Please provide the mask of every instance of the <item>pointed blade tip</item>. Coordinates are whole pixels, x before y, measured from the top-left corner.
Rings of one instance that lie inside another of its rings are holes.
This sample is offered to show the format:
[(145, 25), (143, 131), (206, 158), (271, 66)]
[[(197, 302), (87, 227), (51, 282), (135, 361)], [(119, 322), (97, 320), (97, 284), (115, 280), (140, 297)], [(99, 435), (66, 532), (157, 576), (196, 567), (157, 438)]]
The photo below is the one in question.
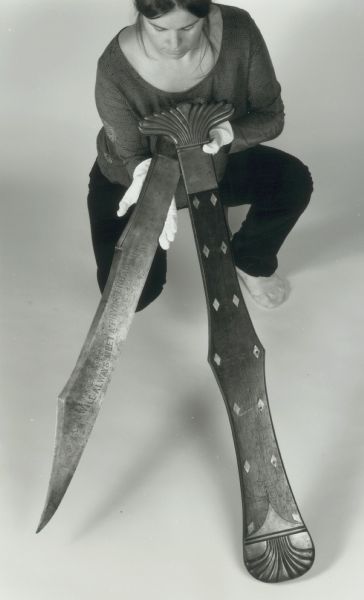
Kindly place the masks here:
[(37, 534), (41, 532), (44, 526), (40, 523), (37, 528), (35, 532), (35, 534)]
[(37, 534), (41, 532), (46, 525), (48, 521), (46, 521), (42, 519), (41, 520), (35, 532)]
[(44, 510), (37, 528), (35, 533), (37, 534), (40, 533), (49, 522), (52, 518), (55, 512), (55, 510), (50, 511), (48, 506), (46, 506)]

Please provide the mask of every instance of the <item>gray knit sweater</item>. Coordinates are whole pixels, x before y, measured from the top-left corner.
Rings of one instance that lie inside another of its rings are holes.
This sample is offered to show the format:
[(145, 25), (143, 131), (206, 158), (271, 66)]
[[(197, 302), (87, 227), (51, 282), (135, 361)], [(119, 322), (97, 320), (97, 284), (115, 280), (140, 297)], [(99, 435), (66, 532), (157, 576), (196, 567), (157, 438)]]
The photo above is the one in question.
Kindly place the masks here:
[(233, 104), (236, 110), (230, 122), (235, 136), (229, 152), (237, 152), (277, 137), (283, 129), (284, 119), (284, 109), (280, 94), (281, 88), (276, 78), (266, 45), (259, 30), (248, 13), (242, 9), (217, 4), (221, 10), (223, 25), (223, 32), (220, 52), (214, 67), (198, 84), (184, 92), (166, 92), (158, 89), (144, 80), (131, 65), (121, 50), (118, 41), (118, 34), (111, 40), (98, 61), (95, 94), (97, 108), (103, 125), (97, 137), (98, 163), (102, 172), (110, 181), (129, 186), (135, 166), (152, 155), (153, 139), (142, 135), (138, 129), (138, 123), (144, 116), (172, 107), (181, 102), (201, 100), (212, 101), (224, 100)]

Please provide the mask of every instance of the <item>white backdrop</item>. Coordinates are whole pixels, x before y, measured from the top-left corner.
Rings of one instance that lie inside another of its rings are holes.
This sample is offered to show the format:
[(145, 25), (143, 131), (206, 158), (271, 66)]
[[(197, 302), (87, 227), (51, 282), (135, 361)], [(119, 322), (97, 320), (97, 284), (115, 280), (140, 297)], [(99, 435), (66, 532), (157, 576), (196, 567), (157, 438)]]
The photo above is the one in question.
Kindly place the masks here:
[[(267, 352), (268, 389), (276, 429), (291, 483), (316, 543), (317, 559), (312, 571), (301, 580), (280, 586), (264, 586), (251, 579), (241, 566), (241, 517), (237, 472), (226, 413), (206, 361), (207, 325), (202, 287), (186, 210), (179, 217), (179, 232), (169, 254), (168, 284), (159, 300), (135, 319), (128, 341), (128, 348), (114, 377), (97, 424), (72, 485), (51, 524), (37, 537), (34, 533), (45, 497), (53, 444), (56, 397), (70, 373), (99, 300), (86, 208), (88, 173), (96, 155), (95, 139), (100, 125), (93, 98), (97, 58), (117, 31), (134, 19), (131, 1), (96, 0), (2, 0), (0, 37), (1, 135), (1, 381), (0, 420), (1, 479), (0, 488), (0, 597), (9, 600), (80, 600), (149, 599), (198, 600), (276, 597), (362, 598), (362, 543), (364, 527), (362, 360), (363, 236), (362, 184), (363, 12), (361, 0), (274, 0), (223, 1), (249, 10), (266, 39), (280, 83), (286, 110), (286, 130), (272, 144), (300, 157), (312, 170), (315, 186), (312, 202), (280, 253), (280, 268), (293, 284), (289, 301), (274, 312), (260, 311), (247, 300), (254, 324)], [(230, 219), (237, 227), (241, 215), (235, 208)]]

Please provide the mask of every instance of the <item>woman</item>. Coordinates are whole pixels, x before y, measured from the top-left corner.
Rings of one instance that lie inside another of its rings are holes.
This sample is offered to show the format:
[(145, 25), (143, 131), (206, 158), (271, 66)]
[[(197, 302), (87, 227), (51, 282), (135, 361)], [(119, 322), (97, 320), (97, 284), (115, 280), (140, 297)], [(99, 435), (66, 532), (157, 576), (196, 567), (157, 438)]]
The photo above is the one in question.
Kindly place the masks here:
[[(244, 204), (252, 205), (239, 231), (232, 236), (231, 244), (238, 276), (258, 305), (273, 309), (287, 298), (287, 283), (277, 275), (277, 252), (309, 201), (312, 191), (312, 181), (308, 169), (296, 157), (260, 144), (278, 136), (283, 129), (284, 111), (280, 90), (264, 40), (250, 15), (242, 9), (213, 3), (209, 0), (135, 0), (137, 15), (135, 24), (124, 28), (113, 38), (98, 61), (96, 85), (96, 103), (103, 125), (97, 137), (98, 157), (90, 173), (88, 204), (99, 286), (102, 291), (106, 283), (116, 243), (132, 212), (151, 160), (153, 149), (151, 139), (139, 133), (138, 122), (145, 116), (187, 101), (226, 101), (235, 105), (234, 117), (210, 132), (212, 141), (203, 147), (204, 151), (215, 155), (223, 145), (228, 153), (226, 170), (219, 184), (222, 202), (226, 207)], [(176, 232), (176, 205), (173, 199), (164, 230), (137, 308), (141, 310), (159, 295), (166, 281), (166, 251)]]

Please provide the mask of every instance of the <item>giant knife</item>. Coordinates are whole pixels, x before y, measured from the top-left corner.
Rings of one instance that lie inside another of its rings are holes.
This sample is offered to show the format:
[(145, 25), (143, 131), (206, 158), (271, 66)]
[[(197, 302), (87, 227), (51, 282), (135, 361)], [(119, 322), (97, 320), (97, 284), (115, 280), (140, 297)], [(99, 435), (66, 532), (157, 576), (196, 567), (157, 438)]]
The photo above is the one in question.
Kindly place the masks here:
[(208, 359), (224, 399), (234, 440), (240, 482), (243, 514), (243, 552), (245, 565), (252, 576), (263, 582), (280, 582), (301, 576), (312, 566), (315, 552), (313, 542), (300, 513), (287, 477), (272, 423), (265, 381), (264, 349), (255, 332), (241, 293), (232, 256), (224, 210), (220, 201), (213, 158), (202, 151), (202, 145), (207, 142), (210, 129), (233, 115), (233, 107), (225, 102), (215, 104), (187, 103), (145, 118), (140, 124), (140, 130), (146, 135), (158, 136), (157, 148), (135, 210), (129, 224), (117, 244), (109, 279), (74, 371), (59, 398), (55, 454), (46, 503), (38, 530), (42, 529), (55, 512), (72, 478), (95, 421), (118, 355), (125, 340), (156, 249), (170, 203), (181, 173), (185, 189), (205, 291), (209, 323), (209, 344)]

